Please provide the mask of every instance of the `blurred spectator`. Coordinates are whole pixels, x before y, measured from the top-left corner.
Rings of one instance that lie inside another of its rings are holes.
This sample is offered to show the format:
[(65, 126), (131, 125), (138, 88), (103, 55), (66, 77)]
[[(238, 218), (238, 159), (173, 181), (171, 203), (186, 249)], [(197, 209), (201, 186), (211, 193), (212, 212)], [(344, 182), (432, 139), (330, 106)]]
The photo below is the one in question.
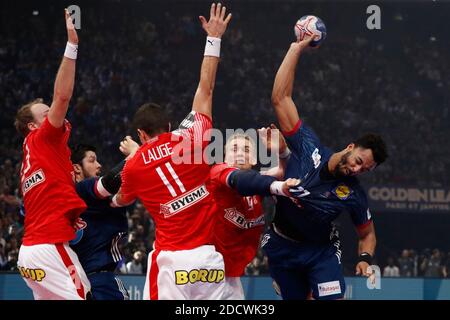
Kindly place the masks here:
[(444, 267), (442, 263), (441, 257), (441, 253), (439, 249), (433, 249), (432, 253), (430, 257), (425, 257), (422, 262), (421, 265), (421, 270), (423, 271), (424, 277), (432, 277), (436, 278), (438, 277), (442, 277), (444, 273)]
[(400, 272), (400, 276), (405, 277), (412, 277), (414, 273), (414, 261), (411, 255), (410, 256), (410, 251), (406, 249), (404, 249), (401, 255), (398, 259), (398, 263)]
[(388, 260), (388, 265), (384, 268), (383, 272), (383, 276), (386, 277), (398, 277), (400, 276), (400, 272), (398, 267), (395, 265), (394, 264), (394, 259), (391, 257), (389, 257)]
[(132, 261), (128, 262), (126, 265), (127, 273), (130, 274), (142, 274), (144, 273), (142, 261), (143, 257), (143, 253), (141, 251), (137, 251), (135, 252), (134, 252)]

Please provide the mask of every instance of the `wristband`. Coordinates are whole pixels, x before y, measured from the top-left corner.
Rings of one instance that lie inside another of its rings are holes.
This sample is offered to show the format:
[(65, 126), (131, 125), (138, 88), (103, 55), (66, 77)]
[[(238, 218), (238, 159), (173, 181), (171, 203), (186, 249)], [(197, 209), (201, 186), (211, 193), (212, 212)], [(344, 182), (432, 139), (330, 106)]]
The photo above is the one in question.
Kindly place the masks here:
[(291, 152), (289, 149), (290, 148), (285, 147), (287, 148), (282, 152), (284, 153), (279, 154), (279, 158), (282, 159), (286, 159), (290, 156)]
[(369, 253), (365, 252), (364, 252), (360, 254), (358, 258), (358, 263), (363, 261), (369, 264), (370, 266), (372, 263), (372, 257)]
[(271, 194), (281, 196), (286, 196), (286, 195), (283, 191), (283, 186), (284, 182), (282, 181), (273, 181), (270, 186), (270, 190)]
[(70, 59), (76, 60), (77, 59), (78, 45), (73, 44), (69, 42), (68, 41), (66, 47), (65, 51), (64, 56)]
[(221, 38), (209, 37), (208, 35), (207, 40), (205, 46), (204, 56), (209, 56), (220, 57)]

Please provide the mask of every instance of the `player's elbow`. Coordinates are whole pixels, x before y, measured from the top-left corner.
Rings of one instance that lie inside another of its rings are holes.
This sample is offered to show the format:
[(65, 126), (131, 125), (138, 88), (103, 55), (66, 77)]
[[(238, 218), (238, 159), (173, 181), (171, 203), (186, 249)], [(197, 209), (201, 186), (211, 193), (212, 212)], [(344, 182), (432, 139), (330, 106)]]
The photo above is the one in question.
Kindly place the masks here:
[(197, 90), (197, 93), (202, 96), (206, 98), (211, 98), (213, 94), (214, 86), (212, 85), (204, 85), (200, 84)]
[(273, 92), (271, 98), (272, 104), (274, 107), (275, 108), (280, 108), (284, 105), (284, 101), (287, 101), (285, 100), (289, 98), (288, 97), (282, 94), (275, 92)]

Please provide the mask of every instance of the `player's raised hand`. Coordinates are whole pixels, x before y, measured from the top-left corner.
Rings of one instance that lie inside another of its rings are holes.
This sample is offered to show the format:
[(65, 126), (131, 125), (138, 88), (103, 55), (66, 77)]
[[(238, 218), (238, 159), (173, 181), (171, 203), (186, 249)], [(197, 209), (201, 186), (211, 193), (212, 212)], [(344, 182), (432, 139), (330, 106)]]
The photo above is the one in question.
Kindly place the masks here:
[[(291, 48), (295, 48), (295, 49), (300, 51), (301, 52), (305, 50), (307, 48), (311, 48), (310, 46), (310, 42), (313, 41), (316, 35), (314, 34), (309, 34), (311, 35), (307, 35), (303, 40), (295, 42), (291, 44)], [(315, 48), (317, 48), (316, 46)]]
[(261, 140), (268, 150), (271, 150), (271, 152), (277, 152), (282, 155), (287, 149), (287, 145), (285, 140), (279, 129), (272, 123), (270, 127), (258, 129), (258, 134)]
[(126, 136), (120, 143), (120, 144), (119, 148), (122, 153), (129, 158), (133, 157), (136, 152), (139, 148), (139, 144), (133, 140), (131, 136)]
[(65, 9), (65, 14), (66, 26), (68, 38), (68, 42), (72, 43), (73, 44), (78, 45), (78, 37), (72, 18), (69, 13), (68, 9)]
[(210, 15), (209, 21), (208, 22), (204, 16), (199, 16), (203, 29), (206, 31), (208, 36), (217, 38), (221, 38), (225, 31), (230, 20), (232, 16), (230, 12), (225, 19), (226, 11), (226, 7), (221, 5), (221, 3), (216, 4), (214, 2), (211, 6)]

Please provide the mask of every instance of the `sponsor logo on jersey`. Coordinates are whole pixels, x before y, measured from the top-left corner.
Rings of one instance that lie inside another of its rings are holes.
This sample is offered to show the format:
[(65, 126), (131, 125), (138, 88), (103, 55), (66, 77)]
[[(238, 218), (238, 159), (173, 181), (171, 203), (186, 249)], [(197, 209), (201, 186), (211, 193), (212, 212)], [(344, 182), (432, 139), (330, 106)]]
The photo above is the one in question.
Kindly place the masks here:
[(188, 129), (192, 127), (193, 127), (195, 119), (195, 112), (193, 111), (191, 111), (181, 123), (179, 126), (179, 129)]
[(347, 185), (343, 184), (339, 184), (332, 192), (340, 199), (342, 200), (346, 200), (353, 192)]
[(233, 208), (229, 208), (225, 209), (225, 215), (224, 217), (229, 221), (238, 227), (242, 229), (248, 229), (256, 227), (265, 224), (265, 220), (264, 215), (262, 215), (254, 219), (249, 219), (247, 220), (243, 214), (238, 211), (234, 206)]
[(175, 270), (175, 281), (176, 285), (184, 285), (190, 283), (192, 284), (198, 282), (198, 281), (206, 283), (218, 283), (224, 280), (225, 276), (224, 270), (220, 269), (194, 269), (189, 271), (183, 270)]
[(160, 213), (164, 215), (165, 218), (168, 218), (193, 205), (197, 203), (209, 195), (209, 193), (204, 184), (198, 187), (167, 203), (160, 205)]
[(34, 187), (44, 182), (45, 180), (45, 175), (42, 169), (39, 169), (31, 174), (29, 177), (25, 178), (25, 180), (22, 185), (22, 194), (24, 195), (30, 190)]
[(45, 278), (46, 274), (44, 270), (42, 269), (36, 269), (26, 268), (19, 266), (18, 265), (18, 269), (22, 277), (25, 278), (30, 279), (34, 281), (40, 282)]
[(331, 282), (319, 283), (318, 285), (319, 297), (332, 295), (336, 294), (340, 294), (342, 293), (339, 281), (329, 281)]
[(321, 155), (319, 153), (319, 149), (317, 148), (313, 151), (312, 155), (312, 159), (314, 164), (314, 168), (317, 169), (321, 162)]

